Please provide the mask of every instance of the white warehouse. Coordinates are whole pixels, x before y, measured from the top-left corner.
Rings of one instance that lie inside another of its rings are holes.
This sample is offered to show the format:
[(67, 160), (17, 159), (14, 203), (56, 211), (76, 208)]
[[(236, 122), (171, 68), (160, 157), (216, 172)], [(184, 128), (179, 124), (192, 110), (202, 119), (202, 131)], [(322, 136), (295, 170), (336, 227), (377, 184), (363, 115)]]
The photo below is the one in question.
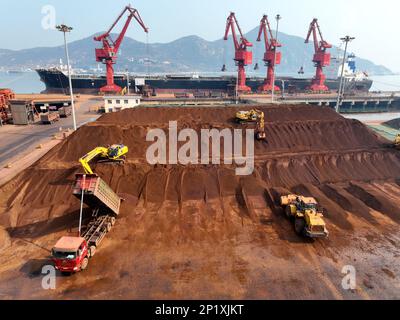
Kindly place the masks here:
[(137, 95), (126, 95), (124, 96), (105, 96), (104, 99), (104, 111), (105, 113), (116, 112), (126, 109), (131, 108), (133, 108), (141, 104), (141, 96)]

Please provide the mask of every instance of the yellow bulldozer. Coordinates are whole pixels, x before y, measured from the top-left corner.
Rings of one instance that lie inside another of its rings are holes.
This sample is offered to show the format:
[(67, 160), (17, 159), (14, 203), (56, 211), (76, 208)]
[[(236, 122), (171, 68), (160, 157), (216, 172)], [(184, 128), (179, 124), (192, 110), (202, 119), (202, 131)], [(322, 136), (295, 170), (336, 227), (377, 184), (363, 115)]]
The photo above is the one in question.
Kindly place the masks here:
[(289, 195), (281, 197), (281, 204), (285, 211), (287, 217), (294, 220), (294, 224), (295, 230), (297, 234), (306, 236), (312, 238), (327, 238), (329, 234), (326, 227), (323, 217), (323, 213), (319, 211), (317, 202), (315, 198), (298, 195), (289, 194)]
[(91, 151), (81, 158), (79, 160), (84, 169), (86, 174), (94, 174), (89, 164), (89, 162), (95, 159), (95, 158), (99, 158), (100, 163), (101, 162), (124, 163), (126, 159), (126, 154), (129, 152), (128, 147), (122, 144), (117, 144), (107, 147), (97, 147)]
[(236, 113), (236, 121), (239, 123), (249, 123), (249, 122), (253, 123), (255, 122), (257, 124), (256, 129), (256, 138), (259, 140), (264, 140), (266, 139), (265, 126), (265, 117), (264, 112), (254, 109), (253, 110), (247, 111), (240, 111)]

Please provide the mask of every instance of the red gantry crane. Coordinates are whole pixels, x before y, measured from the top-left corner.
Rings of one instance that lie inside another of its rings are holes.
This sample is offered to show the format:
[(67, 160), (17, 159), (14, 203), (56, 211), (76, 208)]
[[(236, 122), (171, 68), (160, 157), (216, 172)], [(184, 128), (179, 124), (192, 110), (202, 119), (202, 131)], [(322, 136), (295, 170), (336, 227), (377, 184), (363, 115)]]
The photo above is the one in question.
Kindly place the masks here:
[[(313, 59), (316, 69), (316, 75), (313, 79), (311, 85), (309, 89), (314, 92), (325, 92), (330, 90), (325, 84), (326, 77), (323, 72), (323, 68), (330, 65), (331, 56), (330, 53), (326, 52), (327, 49), (332, 48), (332, 45), (324, 40), (318, 23), (318, 19), (314, 18), (310, 25), (309, 31), (305, 41), (308, 44), (311, 34), (313, 34), (313, 40), (314, 44), (315, 52)], [(318, 33), (320, 37), (320, 40), (318, 40)]]
[[(107, 85), (101, 88), (100, 91), (104, 93), (119, 93), (123, 89), (114, 83), (114, 70), (113, 66), (116, 62), (119, 49), (124, 38), (131, 21), (134, 18), (144, 30), (148, 34), (148, 29), (145, 25), (138, 11), (130, 6), (126, 6), (120, 15), (107, 32), (99, 36), (94, 37), (94, 41), (101, 41), (104, 47), (95, 49), (96, 55), (96, 61), (101, 62), (106, 65), (107, 81)], [(114, 28), (122, 18), (126, 12), (129, 12), (129, 15), (125, 24), (121, 32), (115, 41), (111, 38), (111, 33)]]
[[(268, 20), (268, 16), (264, 15), (261, 21), (257, 41), (260, 42), (262, 34), (264, 34), (265, 49), (264, 58), (263, 60), (268, 68), (267, 71), (267, 76), (262, 86), (258, 90), (262, 92), (271, 92), (274, 84), (275, 66), (280, 64), (282, 55), (281, 52), (276, 52), (277, 48), (282, 46), (274, 37)], [(274, 91), (280, 91), (279, 87), (275, 85)]]
[[(226, 31), (225, 32), (224, 41), (228, 40), (229, 32), (231, 29), (235, 50), (235, 60), (238, 67), (238, 79), (236, 91), (241, 92), (250, 92), (251, 88), (246, 85), (246, 77), (245, 66), (252, 64), (252, 52), (247, 51), (247, 48), (254, 45), (244, 37), (234, 13), (232, 11), (227, 19)], [(240, 36), (240, 40), (238, 40), (235, 25), (239, 32)]]

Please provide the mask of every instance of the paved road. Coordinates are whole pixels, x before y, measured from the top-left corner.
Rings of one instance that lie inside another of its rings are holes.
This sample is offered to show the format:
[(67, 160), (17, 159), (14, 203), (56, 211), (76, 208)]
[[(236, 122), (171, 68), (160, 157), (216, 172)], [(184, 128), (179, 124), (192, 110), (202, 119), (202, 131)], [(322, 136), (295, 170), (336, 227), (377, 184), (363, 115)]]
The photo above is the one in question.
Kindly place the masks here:
[[(51, 125), (36, 124), (25, 126), (20, 126), (6, 125), (0, 128), (0, 166), (3, 167), (15, 157), (20, 156), (29, 152), (34, 149), (40, 144), (49, 139), (55, 134), (61, 130), (65, 130), (73, 127), (72, 122), (72, 116), (61, 120)], [(89, 113), (90, 106), (99, 105), (99, 101), (89, 100), (88, 101), (78, 102), (76, 110), (77, 124), (80, 126), (89, 122), (95, 121), (99, 116), (93, 113)]]

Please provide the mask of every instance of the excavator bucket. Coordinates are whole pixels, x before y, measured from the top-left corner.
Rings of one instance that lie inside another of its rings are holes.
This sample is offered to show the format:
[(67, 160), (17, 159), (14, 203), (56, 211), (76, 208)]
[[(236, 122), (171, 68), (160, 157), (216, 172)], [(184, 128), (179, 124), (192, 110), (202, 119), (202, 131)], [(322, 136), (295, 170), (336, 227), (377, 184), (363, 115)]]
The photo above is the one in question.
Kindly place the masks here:
[(290, 194), (286, 196), (281, 196), (281, 204), (282, 206), (286, 206), (290, 204), (291, 203), (296, 200), (297, 196), (297, 195)]

